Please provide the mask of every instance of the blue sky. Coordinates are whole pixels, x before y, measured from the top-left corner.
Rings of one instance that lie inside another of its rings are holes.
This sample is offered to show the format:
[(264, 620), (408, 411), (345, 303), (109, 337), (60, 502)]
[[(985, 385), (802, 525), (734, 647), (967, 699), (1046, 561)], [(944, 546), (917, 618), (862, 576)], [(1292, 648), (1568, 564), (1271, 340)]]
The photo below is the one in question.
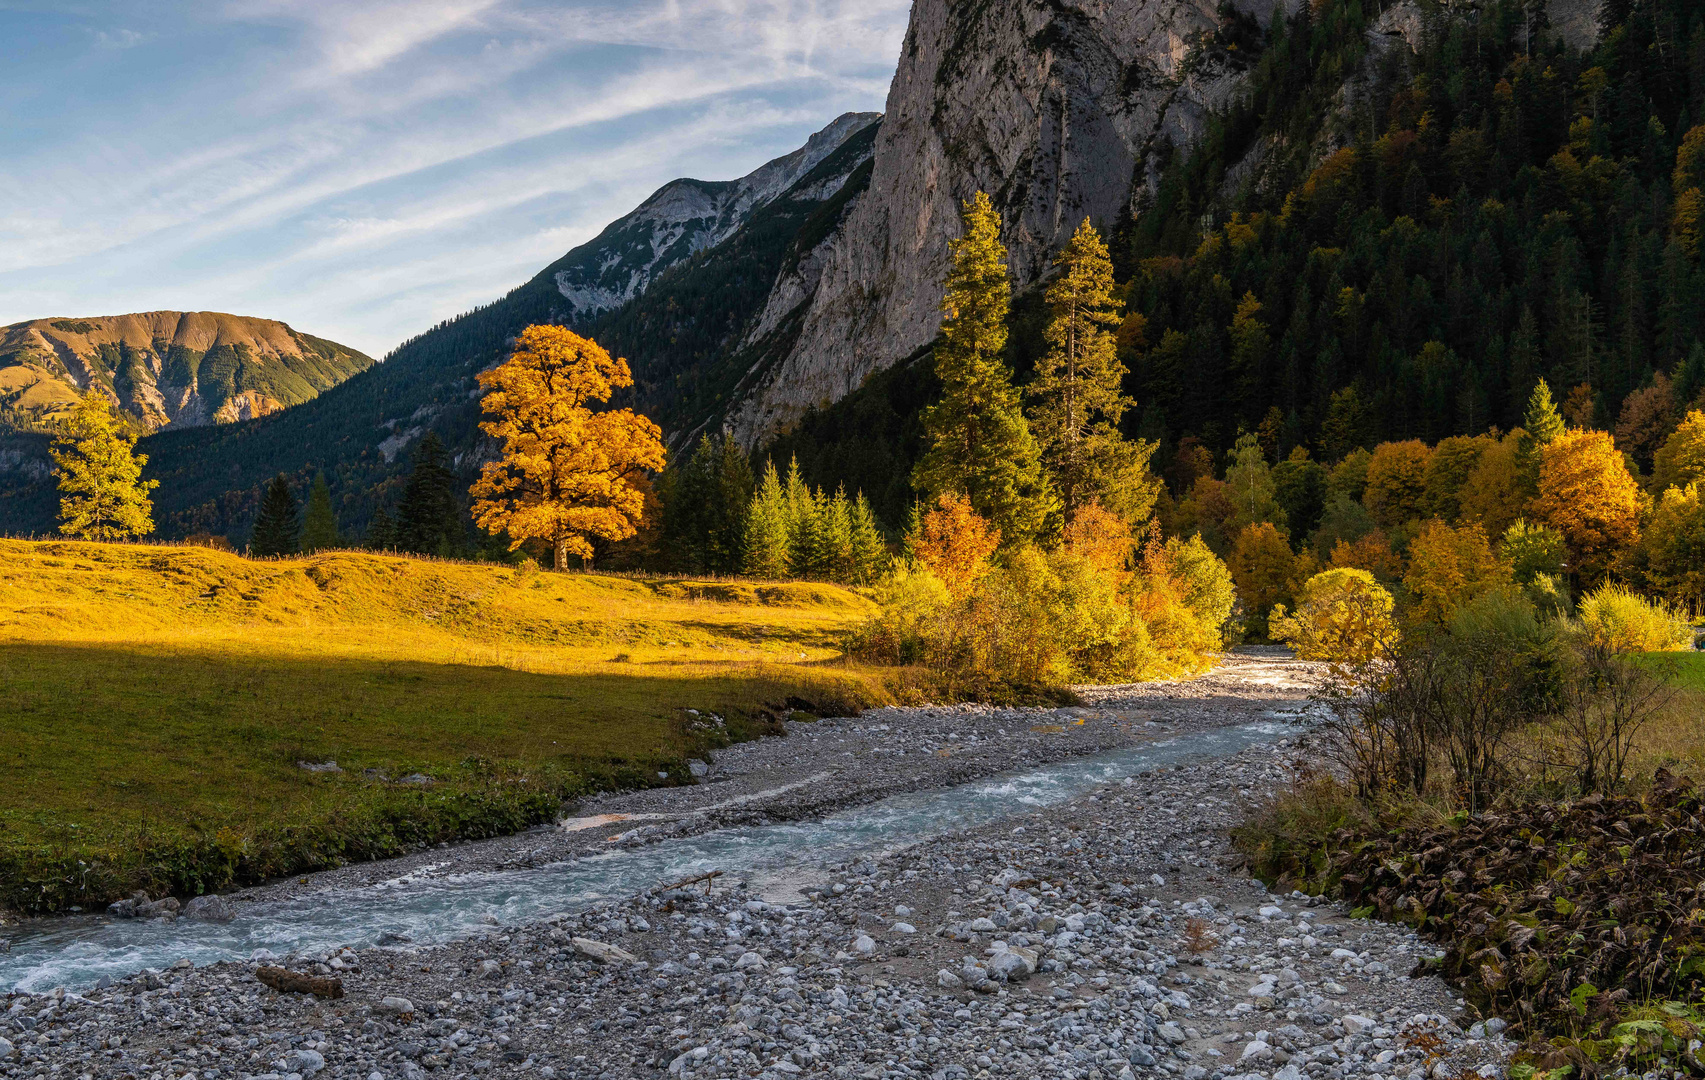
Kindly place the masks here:
[(502, 295), (676, 176), (729, 179), (791, 149), (842, 111), (881, 110), (904, 31), (911, 0), (132, 0), (98, 3), (0, 1), (0, 326), (30, 317), (102, 315), (156, 309), (218, 310), (269, 317), (378, 355), (440, 320)]

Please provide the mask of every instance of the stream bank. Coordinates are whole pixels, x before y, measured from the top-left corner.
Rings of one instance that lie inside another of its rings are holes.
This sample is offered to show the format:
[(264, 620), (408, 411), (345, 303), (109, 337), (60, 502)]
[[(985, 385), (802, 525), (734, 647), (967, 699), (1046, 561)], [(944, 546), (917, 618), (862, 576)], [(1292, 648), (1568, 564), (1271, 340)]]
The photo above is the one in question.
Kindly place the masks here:
[[(1504, 1051), (1497, 1039), (1470, 1038), (1457, 1000), (1441, 982), (1406, 977), (1427, 947), (1399, 928), (1347, 919), (1326, 904), (1272, 897), (1232, 869), (1224, 835), (1244, 806), (1286, 777), (1298, 740), (1281, 736), (1218, 759), (1175, 764), (1098, 785), (1038, 810), (1015, 788), (1011, 815), (924, 838), (893, 835), (880, 851), (759, 867), (694, 889), (613, 898), (543, 918), (508, 919), (489, 911), (450, 943), (392, 940), (347, 950), (329, 944), (283, 958), (293, 967), (342, 977), (348, 996), (327, 1002), (274, 993), (252, 981), (257, 960), (162, 968), (93, 992), (18, 995), (2, 1006), (0, 1075), (401, 1077), (478, 1075), (579, 1076), (1105, 1076), (1260, 1077), (1441, 1076), (1496, 1066)], [(661, 849), (683, 837), (776, 821), (807, 821), (904, 790), (941, 788), (944, 770), (1036, 766), (1038, 754), (1104, 752), (1297, 713), (1307, 692), (1301, 665), (1237, 658), (1203, 681), (1092, 690), (1079, 710), (885, 710), (725, 751), (699, 788), (598, 798), (581, 816), (661, 814), (613, 834), (612, 826), (542, 833), (338, 871), (238, 898), (237, 909), (343, 893), (405, 878), (472, 878), (521, 862), (553, 864), (567, 851)]]

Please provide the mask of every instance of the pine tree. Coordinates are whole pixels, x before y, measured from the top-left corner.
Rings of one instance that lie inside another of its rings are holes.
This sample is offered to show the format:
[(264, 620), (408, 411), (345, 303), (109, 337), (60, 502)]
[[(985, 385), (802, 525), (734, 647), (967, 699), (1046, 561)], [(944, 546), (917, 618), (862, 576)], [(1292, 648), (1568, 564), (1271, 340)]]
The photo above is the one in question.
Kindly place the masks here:
[(49, 451), (56, 467), (60, 500), (60, 531), (66, 536), (97, 540), (116, 540), (145, 535), (153, 531), (152, 504), (147, 495), (159, 482), (139, 478), (148, 457), (133, 453), (136, 438), (124, 429), (102, 393), (92, 390), (81, 397), (73, 414), (61, 427)]
[(465, 548), (465, 529), (457, 495), (459, 484), (455, 475), (448, 466), (448, 454), (436, 433), (430, 431), (421, 439), (412, 456), (412, 468), (399, 503), (396, 528), (396, 548), (401, 551), (450, 557), (458, 554)]
[(967, 494), (978, 513), (988, 518), (1010, 543), (1034, 537), (1057, 504), (1041, 466), (1038, 448), (1024, 417), (1004, 358), (1010, 290), (1004, 250), (999, 241), (1000, 220), (986, 194), (980, 192), (963, 207), (965, 236), (950, 243), (953, 264), (945, 283), (944, 320), (933, 360), (943, 387), (943, 399), (923, 412), (922, 423), (927, 448), (914, 474), (913, 486), (931, 496), (955, 492)]
[(248, 551), (249, 557), (274, 557), (295, 554), (300, 550), (301, 523), (298, 514), (298, 505), (285, 475), (280, 473), (268, 483), (254, 525)]
[(788, 505), (787, 496), (774, 464), (769, 461), (749, 503), (744, 544), (744, 572), (750, 576), (771, 579), (787, 578), (791, 574)]
[(745, 453), (731, 435), (711, 436), (704, 434), (692, 452), (666, 470), (662, 486), (665, 536), (671, 560), (678, 569), (694, 572), (738, 573), (743, 565), (746, 519), (753, 492), (752, 472)]
[(1522, 422), (1523, 433), (1517, 444), (1517, 462), (1524, 490), (1530, 495), (1537, 494), (1540, 465), (1544, 449), (1565, 431), (1565, 423), (1554, 403), (1547, 382), (1542, 377), (1537, 382), (1529, 398)]
[(340, 540), (338, 527), (324, 474), (320, 472), (316, 474), (311, 490), (302, 529), (301, 550), (307, 553), (338, 546)]
[(1154, 446), (1125, 440), (1117, 425), (1134, 402), (1121, 390), (1127, 367), (1119, 360), (1116, 336), (1121, 320), (1108, 250), (1087, 217), (1055, 262), (1062, 272), (1045, 294), (1051, 317), (1045, 334), (1048, 350), (1038, 364), (1038, 377), (1030, 388), (1032, 425), (1067, 518), (1087, 502), (1096, 501), (1133, 520), (1145, 518), (1159, 489), (1146, 475), (1146, 464)]

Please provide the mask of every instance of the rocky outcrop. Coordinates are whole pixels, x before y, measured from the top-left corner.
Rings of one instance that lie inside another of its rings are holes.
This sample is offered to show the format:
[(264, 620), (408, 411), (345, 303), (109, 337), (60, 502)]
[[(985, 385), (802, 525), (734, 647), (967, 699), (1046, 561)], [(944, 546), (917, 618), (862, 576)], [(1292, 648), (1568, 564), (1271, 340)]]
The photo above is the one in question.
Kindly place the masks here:
[(657, 276), (674, 265), (729, 238), (750, 220), (752, 213), (790, 189), (853, 135), (879, 118), (875, 113), (846, 113), (815, 134), (800, 149), (769, 162), (738, 180), (711, 182), (682, 178), (665, 185), (629, 214), (608, 226), (595, 240), (576, 248), (546, 271), (567, 303), (566, 322), (583, 327), (598, 316), (620, 308), (640, 296)]
[[(947, 241), (958, 233), (958, 203), (979, 189), (989, 191), (1002, 211), (1015, 284), (1023, 288), (1045, 273), (1055, 250), (1086, 215), (1104, 229), (1114, 227), (1129, 208), (1135, 180), (1146, 181), (1145, 161), (1163, 139), (1188, 144), (1200, 134), (1209, 111), (1224, 104), (1241, 79), (1242, 66), (1192, 48), (1220, 24), (1211, 0), (983, 0), (979, 3), (921, 0), (915, 6), (877, 142), (871, 182), (836, 232), (810, 254), (814, 282), (795, 343), (783, 362), (772, 365), (729, 413), (728, 426), (749, 445), (783, 428), (813, 404), (837, 399), (931, 340), (939, 326), (940, 281), (947, 262)], [(1263, 24), (1271, 17), (1274, 0), (1242, 0), (1240, 7)], [(778, 282), (778, 300), (800, 295), (799, 282)]]
[(0, 427), (39, 425), (63, 414), (80, 395), (93, 387), (105, 393), (143, 427), (196, 426), (254, 418), (308, 400), (372, 365), (371, 358), (339, 344), (297, 332), (283, 322), (211, 312), (158, 311), (106, 317), (30, 320), (0, 329)]

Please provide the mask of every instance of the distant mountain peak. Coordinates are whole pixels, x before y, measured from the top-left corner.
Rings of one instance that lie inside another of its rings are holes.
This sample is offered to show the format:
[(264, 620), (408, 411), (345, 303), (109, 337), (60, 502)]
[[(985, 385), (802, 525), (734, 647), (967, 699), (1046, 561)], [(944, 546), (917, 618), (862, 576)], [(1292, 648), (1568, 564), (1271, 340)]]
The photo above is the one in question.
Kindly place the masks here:
[(677, 179), (661, 187), (632, 212), (612, 223), (593, 240), (574, 249), (547, 270), (568, 305), (567, 322), (581, 327), (598, 316), (620, 308), (642, 294), (662, 271), (728, 239), (750, 219), (752, 213), (787, 191), (852, 136), (880, 119), (880, 113), (848, 113), (836, 118), (795, 151), (772, 160), (737, 180), (712, 182), (688, 178)]
[(110, 316), (41, 318), (15, 323), (0, 330), (0, 429), (38, 427), (63, 414), (78, 397), (92, 388), (102, 390), (142, 427), (197, 426), (254, 418), (301, 403), (372, 365), (372, 359), (345, 346), (298, 332), (281, 321), (216, 312), (153, 311)]

